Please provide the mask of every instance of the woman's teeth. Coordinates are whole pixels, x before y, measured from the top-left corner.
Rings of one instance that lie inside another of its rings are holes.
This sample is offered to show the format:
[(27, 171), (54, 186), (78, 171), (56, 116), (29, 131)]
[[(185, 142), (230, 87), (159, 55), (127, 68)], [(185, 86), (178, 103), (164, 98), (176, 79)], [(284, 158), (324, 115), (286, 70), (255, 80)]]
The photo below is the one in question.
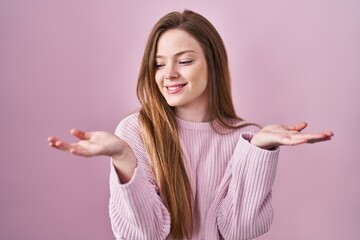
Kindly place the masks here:
[(167, 89), (171, 90), (175, 90), (183, 87), (187, 84), (183, 84), (181, 85), (171, 86), (167, 86)]

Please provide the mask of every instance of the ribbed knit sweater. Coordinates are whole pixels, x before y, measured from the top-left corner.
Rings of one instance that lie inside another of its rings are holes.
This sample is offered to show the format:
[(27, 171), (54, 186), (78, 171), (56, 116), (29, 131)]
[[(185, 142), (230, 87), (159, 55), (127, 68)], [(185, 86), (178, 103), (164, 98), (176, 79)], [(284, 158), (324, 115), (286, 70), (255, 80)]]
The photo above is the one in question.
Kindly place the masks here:
[[(195, 212), (194, 219), (197, 226), (191, 239), (222, 239), (233, 240), (254, 238), (268, 231), (273, 218), (273, 212), (271, 204), (271, 189), (274, 181), (279, 152), (279, 148), (271, 151), (259, 148), (249, 142), (254, 134), (259, 130), (257, 126), (249, 126), (234, 130), (226, 134), (221, 134), (214, 130), (210, 122), (189, 122), (177, 118), (180, 140), (183, 153), (183, 160), (187, 170), (195, 201)], [(169, 213), (160, 197), (159, 190), (149, 164), (148, 157), (140, 134), (138, 119), (139, 114), (135, 113), (122, 120), (114, 133), (128, 143), (135, 154), (138, 164), (130, 181), (125, 184), (121, 184), (113, 165), (111, 163), (110, 180), (110, 192), (109, 211), (113, 233), (117, 239), (130, 240), (152, 239), (156, 240), (169, 239), (171, 221)]]

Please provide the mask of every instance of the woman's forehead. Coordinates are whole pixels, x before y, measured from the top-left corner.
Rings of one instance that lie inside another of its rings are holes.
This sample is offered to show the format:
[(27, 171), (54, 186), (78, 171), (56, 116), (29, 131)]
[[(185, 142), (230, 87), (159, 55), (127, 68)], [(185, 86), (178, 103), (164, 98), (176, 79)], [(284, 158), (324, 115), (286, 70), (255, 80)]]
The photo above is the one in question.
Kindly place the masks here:
[(199, 43), (195, 38), (185, 31), (177, 29), (173, 29), (165, 32), (161, 35), (158, 41), (157, 46), (157, 50), (156, 55), (164, 57), (169, 56), (177, 55), (187, 53), (201, 53), (202, 51), (201, 45)]

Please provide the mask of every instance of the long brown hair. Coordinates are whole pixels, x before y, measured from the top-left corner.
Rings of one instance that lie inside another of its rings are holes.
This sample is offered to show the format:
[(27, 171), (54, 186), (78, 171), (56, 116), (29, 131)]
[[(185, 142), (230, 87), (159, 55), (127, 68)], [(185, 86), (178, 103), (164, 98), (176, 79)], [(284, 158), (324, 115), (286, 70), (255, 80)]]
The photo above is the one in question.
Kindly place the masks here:
[(206, 58), (208, 73), (208, 111), (210, 119), (226, 128), (236, 128), (225, 120), (230, 119), (243, 120), (236, 116), (231, 95), (230, 76), (226, 51), (222, 39), (214, 27), (206, 18), (192, 11), (186, 10), (182, 12), (171, 12), (160, 19), (155, 25), (150, 34), (143, 57), (137, 85), (137, 94), (142, 106), (139, 117), (139, 121), (145, 146), (150, 158), (149, 162), (159, 185), (162, 197), (170, 213), (171, 219), (171, 237), (175, 239), (191, 238), (194, 223), (193, 212), (194, 202), (190, 183), (182, 157), (177, 126), (173, 108), (169, 106), (159, 90), (155, 80), (155, 59), (158, 40), (163, 33), (171, 29), (179, 29), (187, 32), (199, 42)]

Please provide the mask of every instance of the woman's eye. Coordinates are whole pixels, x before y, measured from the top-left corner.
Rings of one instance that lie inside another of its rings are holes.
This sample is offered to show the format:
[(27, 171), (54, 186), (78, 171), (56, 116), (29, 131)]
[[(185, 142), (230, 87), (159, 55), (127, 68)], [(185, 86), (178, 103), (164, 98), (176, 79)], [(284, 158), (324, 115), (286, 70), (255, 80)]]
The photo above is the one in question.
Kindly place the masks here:
[(192, 60), (185, 60), (178, 62), (183, 65), (187, 65), (192, 63), (194, 61)]
[(165, 65), (160, 63), (155, 63), (155, 68), (159, 69), (163, 67)]

